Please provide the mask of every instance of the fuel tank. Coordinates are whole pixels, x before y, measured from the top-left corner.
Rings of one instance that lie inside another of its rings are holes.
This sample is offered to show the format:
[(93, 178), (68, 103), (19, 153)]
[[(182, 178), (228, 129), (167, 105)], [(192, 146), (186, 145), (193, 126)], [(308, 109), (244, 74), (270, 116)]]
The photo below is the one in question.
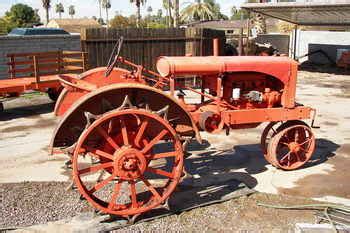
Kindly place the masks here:
[(289, 80), (291, 73), (296, 73), (298, 63), (287, 57), (278, 57), (256, 56), (218, 56), (196, 57), (181, 56), (177, 57), (167, 57), (159, 57), (157, 61), (157, 69), (161, 76), (165, 77), (174, 76), (185, 76), (208, 75), (213, 75), (228, 72), (240, 72), (244, 71), (264, 73), (278, 78), (285, 83)]

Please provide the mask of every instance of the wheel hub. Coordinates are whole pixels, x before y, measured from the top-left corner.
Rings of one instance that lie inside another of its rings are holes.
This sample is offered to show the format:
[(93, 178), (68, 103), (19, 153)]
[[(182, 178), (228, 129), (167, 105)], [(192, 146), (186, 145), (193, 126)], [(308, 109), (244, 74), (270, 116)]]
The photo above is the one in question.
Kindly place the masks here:
[(114, 164), (114, 171), (116, 175), (123, 179), (129, 180), (133, 180), (139, 178), (145, 171), (147, 166), (147, 162), (145, 157), (139, 150), (132, 148), (128, 147), (124, 147), (117, 151), (114, 155), (115, 159)]
[(299, 152), (300, 150), (300, 145), (299, 144), (295, 142), (291, 142), (291, 144), (290, 142), (288, 146), (290, 150), (290, 151), (295, 152)]

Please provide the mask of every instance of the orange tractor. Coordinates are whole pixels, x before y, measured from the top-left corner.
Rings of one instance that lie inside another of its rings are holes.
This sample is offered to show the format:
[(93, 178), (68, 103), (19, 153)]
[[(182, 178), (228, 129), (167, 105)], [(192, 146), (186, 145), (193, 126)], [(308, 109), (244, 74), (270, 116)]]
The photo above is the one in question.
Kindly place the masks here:
[[(73, 180), (80, 193), (89, 203), (102, 212), (127, 218), (139, 215), (156, 208), (165, 207), (168, 199), (184, 176), (184, 152), (189, 142), (194, 139), (201, 143), (201, 131), (212, 133), (224, 131), (228, 134), (234, 129), (253, 128), (265, 122), (270, 122), (262, 133), (261, 142), (262, 153), (268, 162), (277, 167), (286, 170), (301, 168), (310, 158), (315, 148), (315, 138), (310, 127), (301, 119), (313, 119), (316, 111), (295, 102), (297, 71), (297, 62), (285, 57), (264, 57), (258, 56), (236, 57), (226, 57), (218, 56), (218, 44), (214, 39), (214, 55), (206, 57), (159, 57), (157, 63), (158, 74), (118, 56), (121, 46), (115, 48), (107, 67), (93, 69), (77, 76), (60, 75), (60, 81), (65, 86), (56, 104), (55, 113), (61, 120), (55, 131), (51, 143), (52, 153), (63, 151), (71, 155), (70, 163), (73, 170)], [(196, 77), (201, 80), (201, 88), (192, 88), (182, 82), (183, 77)], [(115, 67), (118, 62), (131, 66), (130, 70)]]

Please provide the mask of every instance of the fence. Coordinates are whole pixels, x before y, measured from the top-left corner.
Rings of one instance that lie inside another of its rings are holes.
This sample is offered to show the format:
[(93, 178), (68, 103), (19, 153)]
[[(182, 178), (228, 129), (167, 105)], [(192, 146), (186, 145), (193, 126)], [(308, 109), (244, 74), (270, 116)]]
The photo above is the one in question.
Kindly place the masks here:
[[(124, 36), (124, 43), (120, 55), (133, 62), (144, 66), (149, 69), (155, 70), (155, 62), (158, 57), (163, 55), (170, 56), (182, 56), (186, 54), (192, 54), (193, 56), (206, 55), (212, 55), (212, 38), (219, 38), (221, 41), (222, 46), (225, 42), (225, 33), (222, 31), (207, 29), (196, 28), (182, 29), (116, 29), (94, 28), (90, 28), (82, 31), (81, 36), (81, 46), (83, 51), (87, 52), (90, 68), (104, 66), (107, 64), (110, 54), (116, 42), (120, 36)], [(223, 46), (221, 47), (221, 53), (223, 53)]]

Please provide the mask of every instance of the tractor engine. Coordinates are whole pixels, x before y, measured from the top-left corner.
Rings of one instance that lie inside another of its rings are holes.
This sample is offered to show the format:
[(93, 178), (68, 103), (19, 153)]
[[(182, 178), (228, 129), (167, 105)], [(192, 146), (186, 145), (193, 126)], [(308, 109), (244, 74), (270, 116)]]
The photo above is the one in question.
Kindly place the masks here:
[[(194, 104), (186, 104), (184, 96), (180, 98), (197, 123), (201, 130), (209, 132), (218, 132), (224, 128), (231, 129), (255, 127), (265, 120), (270, 120), (270, 118), (264, 119), (240, 120), (241, 118), (250, 117), (243, 114), (246, 112), (238, 110), (258, 110), (287, 107), (288, 108), (293, 108), (294, 104), (297, 64), (288, 58), (278, 57), (233, 57), (209, 56), (207, 57), (162, 57), (158, 59), (157, 66), (158, 71), (162, 76), (170, 79), (170, 85), (171, 93), (174, 93), (176, 87), (182, 89), (179, 84), (184, 77), (195, 77), (201, 80), (201, 102)], [(241, 113), (237, 120), (236, 113)], [(248, 112), (250, 116), (254, 112)], [(265, 115), (258, 112), (256, 113), (260, 115)], [(189, 89), (184, 86), (183, 89)]]

